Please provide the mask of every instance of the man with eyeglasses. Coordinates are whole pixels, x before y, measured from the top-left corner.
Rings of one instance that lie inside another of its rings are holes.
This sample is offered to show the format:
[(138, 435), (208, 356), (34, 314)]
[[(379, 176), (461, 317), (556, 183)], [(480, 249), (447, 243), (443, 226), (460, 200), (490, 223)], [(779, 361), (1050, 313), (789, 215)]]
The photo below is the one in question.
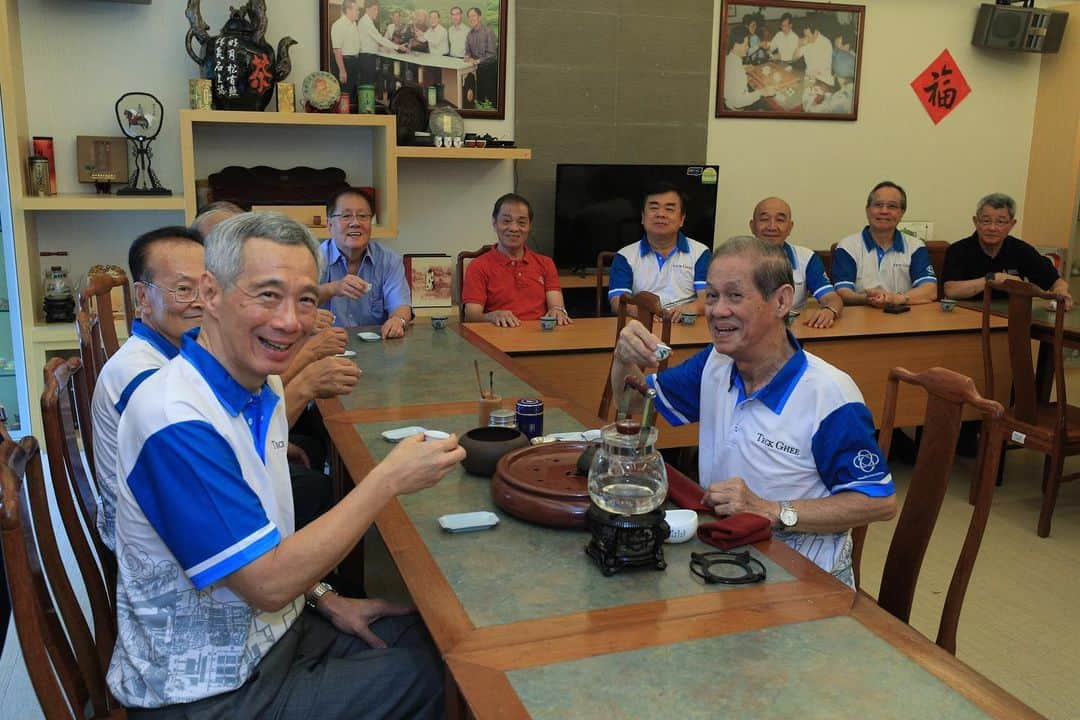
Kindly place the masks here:
[(906, 192), (896, 183), (886, 180), (874, 186), (867, 198), (866, 215), (868, 223), (863, 230), (840, 240), (833, 255), (832, 269), (834, 286), (846, 305), (871, 305), (875, 307), (929, 303), (937, 298), (937, 282), (927, 249), (921, 241), (900, 232), (897, 227), (907, 208)]
[(176, 226), (150, 231), (137, 238), (129, 249), (129, 268), (134, 285), (139, 317), (133, 321), (131, 336), (107, 362), (98, 376), (92, 400), (93, 448), (100, 492), (97, 525), (103, 542), (113, 550), (117, 475), (117, 430), (120, 419), (133, 393), (146, 379), (178, 354), (182, 336), (190, 329), (201, 326), (203, 309), (197, 283), (205, 267), (202, 235), (187, 228)]
[(197, 284), (204, 312), (201, 329), (184, 334), (179, 355), (149, 378), (133, 396), (119, 424), (116, 546), (119, 563), (117, 586), (117, 640), (107, 675), (108, 687), (134, 718), (358, 717), (436, 718), (444, 714), (442, 663), (418, 615), (384, 600), (345, 598), (318, 581), (360, 540), (382, 508), (397, 495), (420, 491), (435, 484), (465, 456), (453, 435), (442, 441), (408, 437), (351, 489), (334, 508), (301, 530), (295, 531), (286, 457), (287, 427), (280, 376), (313, 326), (318, 304), (319, 246), (304, 226), (279, 213), (247, 213), (224, 220), (206, 240), (205, 267)]
[(684, 311), (702, 313), (706, 273), (712, 254), (709, 247), (685, 235), (682, 230), (686, 217), (686, 194), (670, 182), (662, 181), (644, 190), (641, 210), (641, 222), (644, 232), (639, 242), (621, 248), (612, 261), (608, 296), (612, 311), (618, 313), (622, 295), (647, 291), (656, 294), (665, 308), (670, 308), (676, 322)]
[[(1022, 279), (1046, 291), (1062, 295), (1066, 298), (1066, 307), (1072, 310), (1073, 302), (1067, 280), (1061, 277), (1050, 261), (1029, 244), (1009, 234), (1017, 222), (1015, 200), (1004, 193), (992, 193), (980, 199), (976, 212), (972, 219), (975, 232), (970, 236), (951, 244), (946, 253), (943, 271), (944, 292), (947, 297), (958, 299), (981, 297), (988, 279), (1000, 281), (1010, 277)], [(1004, 298), (1006, 294), (995, 291), (994, 298)]]
[(320, 250), (325, 266), (319, 288), (319, 303), (333, 312), (336, 325), (347, 327), (379, 325), (382, 339), (403, 337), (412, 318), (411, 293), (405, 274), (402, 256), (381, 244), (371, 240), (374, 204), (370, 194), (361, 188), (351, 187), (338, 192), (327, 203), (331, 237), (322, 243)]

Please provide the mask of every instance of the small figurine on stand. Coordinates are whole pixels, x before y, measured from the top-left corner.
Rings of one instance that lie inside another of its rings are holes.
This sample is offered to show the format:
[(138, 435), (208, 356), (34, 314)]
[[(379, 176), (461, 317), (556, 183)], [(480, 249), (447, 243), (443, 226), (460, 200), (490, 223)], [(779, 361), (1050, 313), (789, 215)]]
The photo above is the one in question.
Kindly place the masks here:
[(164, 113), (163, 106), (155, 96), (144, 92), (133, 92), (122, 95), (117, 101), (115, 107), (116, 117), (122, 132), (134, 146), (135, 168), (130, 177), (128, 186), (117, 191), (117, 195), (172, 195), (172, 191), (162, 187), (151, 166), (152, 152), (149, 144), (160, 134)]

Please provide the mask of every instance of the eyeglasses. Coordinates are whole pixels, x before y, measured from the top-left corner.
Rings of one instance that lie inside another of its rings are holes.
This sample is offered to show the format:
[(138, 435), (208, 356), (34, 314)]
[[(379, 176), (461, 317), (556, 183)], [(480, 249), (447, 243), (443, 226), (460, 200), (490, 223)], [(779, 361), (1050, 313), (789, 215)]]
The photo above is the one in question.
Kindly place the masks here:
[(994, 226), (992, 227), (1003, 228), (1007, 227), (1014, 221), (1011, 219), (1006, 220), (986, 218), (978, 218), (977, 223), (979, 226), (986, 227)]
[(893, 211), (903, 209), (900, 204), (895, 202), (875, 201), (870, 204), (870, 207), (878, 210), (885, 209), (891, 210)]
[(354, 220), (361, 223), (370, 222), (374, 216), (370, 213), (338, 213), (329, 215), (332, 218), (337, 218), (342, 220), (346, 223), (352, 223)]
[(177, 288), (169, 288), (147, 281), (138, 281), (143, 285), (154, 288), (162, 292), (167, 292), (173, 295), (174, 301), (178, 304), (190, 304), (199, 298), (199, 290), (197, 286), (181, 286)]

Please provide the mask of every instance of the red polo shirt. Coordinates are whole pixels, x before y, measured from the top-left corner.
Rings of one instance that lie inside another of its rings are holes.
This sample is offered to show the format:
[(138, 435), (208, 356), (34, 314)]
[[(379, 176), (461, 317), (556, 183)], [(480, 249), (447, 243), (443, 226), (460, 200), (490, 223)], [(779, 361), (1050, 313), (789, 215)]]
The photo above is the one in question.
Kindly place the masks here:
[(518, 319), (533, 320), (547, 314), (546, 292), (560, 290), (557, 270), (551, 259), (526, 248), (521, 260), (512, 260), (496, 248), (469, 262), (465, 272), (462, 295), (463, 304), (480, 304), (485, 313), (495, 310), (511, 310)]

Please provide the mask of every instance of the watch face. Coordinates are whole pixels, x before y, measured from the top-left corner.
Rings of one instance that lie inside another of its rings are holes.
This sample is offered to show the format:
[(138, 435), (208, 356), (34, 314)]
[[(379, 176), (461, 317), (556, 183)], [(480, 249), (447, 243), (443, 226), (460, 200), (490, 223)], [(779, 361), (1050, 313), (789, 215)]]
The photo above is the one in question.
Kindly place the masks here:
[(797, 514), (794, 509), (786, 508), (781, 511), (779, 516), (782, 524), (786, 527), (790, 527), (795, 525), (797, 521)]

